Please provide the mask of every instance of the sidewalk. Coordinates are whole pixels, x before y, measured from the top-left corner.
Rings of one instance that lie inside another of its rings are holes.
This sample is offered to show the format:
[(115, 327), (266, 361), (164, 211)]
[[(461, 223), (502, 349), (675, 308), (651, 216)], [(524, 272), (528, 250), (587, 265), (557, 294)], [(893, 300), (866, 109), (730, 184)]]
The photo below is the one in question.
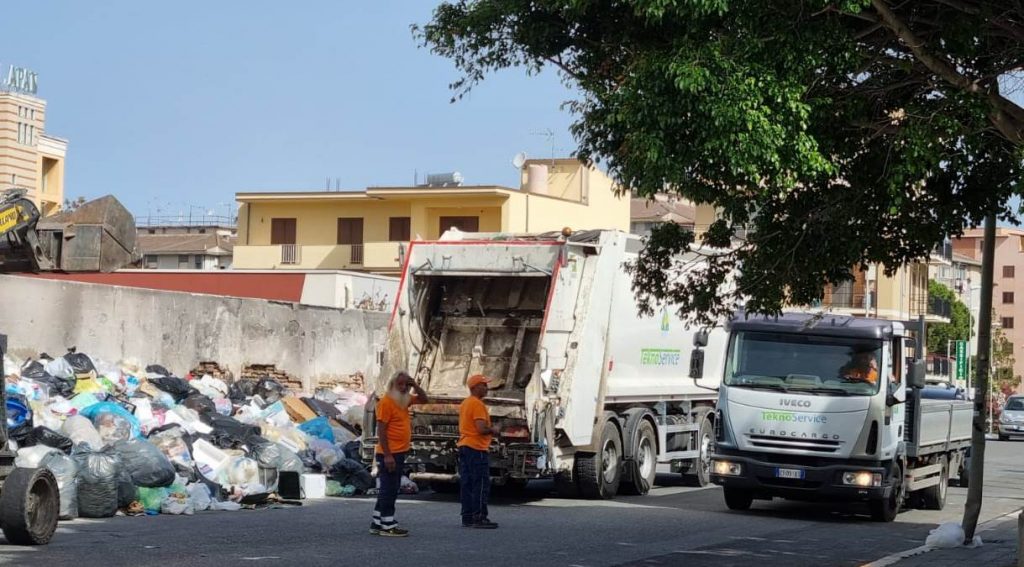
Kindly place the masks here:
[(899, 555), (903, 557), (894, 557), (881, 560), (868, 564), (875, 567), (894, 565), (901, 567), (955, 567), (963, 565), (983, 565), (987, 567), (1015, 567), (1017, 552), (1017, 515), (1013, 514), (992, 520), (980, 526), (976, 534), (982, 537), (983, 546), (976, 548), (963, 547), (948, 549), (935, 549), (922, 546)]

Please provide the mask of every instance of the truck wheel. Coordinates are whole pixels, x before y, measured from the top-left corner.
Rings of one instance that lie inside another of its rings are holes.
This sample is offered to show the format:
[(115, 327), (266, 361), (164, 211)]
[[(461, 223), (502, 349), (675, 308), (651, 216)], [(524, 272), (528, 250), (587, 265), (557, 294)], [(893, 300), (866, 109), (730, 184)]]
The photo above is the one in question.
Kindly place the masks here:
[(753, 501), (753, 495), (752, 491), (728, 487), (724, 487), (724, 493), (726, 505), (730, 510), (741, 511), (749, 510)]
[(620, 491), (627, 494), (646, 495), (655, 483), (657, 471), (657, 460), (658, 454), (656, 437), (654, 428), (648, 420), (641, 420), (638, 425), (635, 437), (636, 445), (633, 452), (634, 467), (620, 485)]
[(561, 498), (574, 499), (579, 497), (579, 491), (572, 477), (572, 475), (566, 472), (559, 472), (554, 477), (554, 485), (557, 496)]
[(584, 498), (597, 499), (611, 499), (616, 495), (620, 484), (622, 463), (622, 441), (617, 426), (609, 420), (604, 423), (597, 453), (590, 455), (582, 455), (577, 453), (574, 463), (574, 474), (580, 493)]
[(711, 463), (710, 459), (713, 442), (713, 426), (710, 419), (705, 416), (702, 420), (697, 439), (699, 452), (699, 456), (693, 464), (691, 469), (700, 487), (706, 486), (710, 483)]
[(872, 519), (879, 522), (892, 522), (896, 517), (902, 505), (905, 493), (905, 487), (903, 469), (900, 464), (896, 463), (892, 466), (894, 467), (893, 488), (890, 493), (889, 497), (879, 500), (874, 500), (869, 503)]
[(48, 543), (56, 530), (59, 516), (59, 490), (54, 476), (49, 470), (39, 469), (15, 468), (4, 481), (0, 494), (0, 525), (8, 543), (16, 545), (43, 545)]
[(957, 476), (957, 486), (963, 488), (968, 488), (970, 483), (969, 478), (969, 469), (967, 463), (966, 458), (961, 460), (961, 462)]
[(929, 487), (921, 491), (921, 498), (924, 509), (941, 510), (945, 507), (949, 478), (948, 463), (947, 457), (943, 455), (940, 459), (941, 468), (940, 472), (938, 485)]

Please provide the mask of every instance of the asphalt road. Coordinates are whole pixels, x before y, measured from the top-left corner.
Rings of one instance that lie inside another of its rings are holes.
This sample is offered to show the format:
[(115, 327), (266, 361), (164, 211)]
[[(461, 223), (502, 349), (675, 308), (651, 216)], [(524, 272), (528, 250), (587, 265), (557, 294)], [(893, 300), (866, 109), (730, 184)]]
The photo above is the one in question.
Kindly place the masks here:
[[(119, 517), (103, 520), (78, 520), (62, 523), (52, 544), (34, 549), (0, 545), (0, 562), (24, 565), (73, 565), (77, 567), (121, 565), (211, 566), (260, 564), (277, 565), (395, 565), (574, 566), (649, 565), (726, 566), (783, 563), (788, 567), (861, 564), (921, 545), (931, 529), (944, 520), (960, 521), (966, 489), (951, 487), (945, 511), (907, 510), (892, 524), (872, 523), (860, 506), (755, 501), (752, 511), (741, 513), (727, 511), (719, 488), (692, 488), (677, 477), (664, 476), (648, 497), (621, 497), (614, 501), (578, 501), (553, 498), (546, 483), (531, 484), (525, 497), (494, 497), (490, 516), (502, 525), (495, 532), (461, 529), (456, 497), (429, 493), (399, 500), (398, 520), (413, 532), (406, 540), (369, 536), (367, 529), (373, 502), (365, 498), (307, 501), (305, 506), (251, 511), (201, 513), (194, 516)], [(1024, 507), (1024, 441), (989, 443), (983, 521)]]

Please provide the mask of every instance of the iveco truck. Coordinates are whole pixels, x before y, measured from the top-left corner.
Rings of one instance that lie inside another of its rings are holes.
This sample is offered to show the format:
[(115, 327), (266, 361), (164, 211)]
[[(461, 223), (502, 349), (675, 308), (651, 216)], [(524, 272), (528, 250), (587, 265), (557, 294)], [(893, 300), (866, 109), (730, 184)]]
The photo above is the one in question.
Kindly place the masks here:
[(724, 487), (725, 504), (732, 510), (747, 510), (754, 500), (782, 498), (816, 501), (857, 501), (867, 503), (874, 520), (892, 522), (903, 505), (943, 509), (949, 478), (955, 476), (966, 486), (966, 453), (970, 445), (973, 409), (969, 402), (953, 399), (925, 399), (920, 395), (925, 383), (924, 364), (915, 356), (916, 346), (903, 323), (825, 314), (788, 314), (775, 318), (737, 316), (727, 324), (728, 345), (721, 376), (711, 471), (711, 481)]
[[(649, 316), (638, 316), (634, 291), (625, 264), (636, 257), (642, 246), (641, 238), (614, 230), (527, 235), (447, 232), (440, 241), (412, 242), (405, 257), (399, 290), (387, 338), (377, 396), (382, 395), (386, 379), (401, 369), (416, 377), (430, 395), (430, 404), (412, 406), (411, 477), (441, 490), (457, 486), (458, 403), (467, 395), (466, 378), (479, 372), (493, 378), (486, 402), (498, 432), (490, 449), (493, 482), (520, 486), (530, 479), (553, 477), (560, 493), (610, 499), (620, 492), (647, 493), (660, 470), (694, 475), (699, 483), (708, 483), (718, 375), (694, 382), (688, 375), (695, 334), (668, 305)], [(695, 342), (707, 346), (709, 366), (721, 367), (725, 333), (719, 330)], [(377, 439), (371, 401), (364, 426), (364, 457), (370, 460)], [(703, 263), (689, 262), (697, 270)]]

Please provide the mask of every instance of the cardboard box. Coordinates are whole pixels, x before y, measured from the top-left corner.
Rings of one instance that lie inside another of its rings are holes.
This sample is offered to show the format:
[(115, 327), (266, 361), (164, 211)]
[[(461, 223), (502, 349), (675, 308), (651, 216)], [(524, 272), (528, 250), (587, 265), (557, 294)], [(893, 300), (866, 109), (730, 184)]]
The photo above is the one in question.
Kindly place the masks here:
[(286, 397), (281, 400), (284, 405), (288, 415), (293, 422), (300, 424), (315, 418), (319, 416), (304, 401), (296, 397)]

